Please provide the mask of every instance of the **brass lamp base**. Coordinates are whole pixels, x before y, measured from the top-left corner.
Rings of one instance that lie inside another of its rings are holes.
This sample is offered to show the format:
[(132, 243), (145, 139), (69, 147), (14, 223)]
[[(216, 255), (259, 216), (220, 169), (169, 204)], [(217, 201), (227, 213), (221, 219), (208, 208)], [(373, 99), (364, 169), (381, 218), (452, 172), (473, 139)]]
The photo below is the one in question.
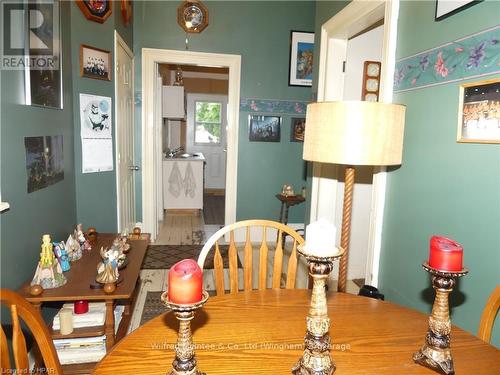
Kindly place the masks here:
[(299, 245), (298, 252), (306, 258), (309, 266), (309, 273), (313, 279), (313, 287), (310, 308), (306, 320), (307, 331), (304, 340), (305, 348), (302, 356), (299, 360), (292, 368), (292, 374), (297, 375), (332, 375), (335, 371), (336, 367), (330, 355), (330, 349), (331, 339), (329, 335), (330, 320), (328, 316), (326, 293), (325, 289), (326, 281), (333, 268), (333, 261), (343, 256), (344, 250), (340, 248), (338, 253), (334, 255), (322, 257), (314, 256), (305, 251), (303, 247)]
[(445, 375), (451, 375), (455, 374), (452, 355), (450, 347), (450, 342), (451, 322), (449, 312), (448, 296), (453, 289), (457, 278), (467, 275), (468, 271), (465, 267), (463, 270), (454, 272), (437, 270), (424, 263), (423, 268), (432, 275), (432, 283), (436, 293), (431, 315), (429, 318), (429, 329), (426, 335), (425, 342), (421, 349), (413, 355), (413, 360), (417, 363)]
[(167, 375), (206, 375), (206, 374), (197, 369), (197, 363), (195, 353), (195, 346), (193, 342), (190, 323), (194, 316), (195, 311), (203, 306), (207, 301), (209, 296), (207, 292), (203, 290), (202, 300), (192, 304), (177, 304), (169, 301), (167, 292), (164, 292), (161, 297), (162, 303), (168, 308), (173, 311), (176, 317), (179, 321), (179, 330), (177, 340), (175, 347), (175, 358), (172, 364), (172, 368), (167, 373)]

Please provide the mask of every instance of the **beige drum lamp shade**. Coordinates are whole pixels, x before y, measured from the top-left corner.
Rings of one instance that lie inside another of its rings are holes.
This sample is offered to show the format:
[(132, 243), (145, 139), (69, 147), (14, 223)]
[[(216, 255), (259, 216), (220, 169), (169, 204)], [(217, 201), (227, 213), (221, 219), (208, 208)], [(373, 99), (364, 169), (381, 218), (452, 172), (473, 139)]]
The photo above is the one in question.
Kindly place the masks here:
[(401, 165), (403, 142), (405, 111), (406, 107), (402, 105), (385, 103), (360, 101), (347, 101), (343, 102), (324, 102), (312, 103), (307, 106), (306, 125), (303, 156), (303, 160), (348, 165), (371, 165), (376, 166)]

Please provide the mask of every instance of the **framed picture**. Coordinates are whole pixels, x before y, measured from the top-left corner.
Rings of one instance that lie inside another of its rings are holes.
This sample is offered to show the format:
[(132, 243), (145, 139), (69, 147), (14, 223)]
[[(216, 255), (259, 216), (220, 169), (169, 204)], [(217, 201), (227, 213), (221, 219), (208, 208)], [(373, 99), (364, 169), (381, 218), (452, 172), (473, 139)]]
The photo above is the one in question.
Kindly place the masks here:
[(299, 118), (291, 118), (291, 122), (290, 141), (293, 142), (304, 142), (305, 128), (305, 120), (304, 116)]
[(452, 0), (454, 1), (446, 0), (436, 0), (436, 4), (435, 21), (440, 21), (461, 11), (467, 8), (483, 1), (484, 0)]
[(277, 116), (253, 115), (249, 115), (249, 140), (253, 142), (280, 142), (281, 117)]
[(457, 142), (486, 143), (500, 143), (500, 78), (496, 78), (478, 82), (462, 84), (460, 88), (459, 110)]
[(80, 73), (82, 77), (105, 80), (111, 80), (111, 53), (108, 51), (85, 45), (81, 45), (80, 50)]
[(124, 23), (125, 27), (129, 25), (132, 17), (133, 7), (132, 0), (121, 0), (121, 11), (122, 19)]
[(76, 0), (76, 4), (80, 9), (87, 19), (100, 23), (104, 23), (111, 14), (112, 12), (112, 2), (109, 0)]
[(289, 77), (289, 86), (312, 86), (313, 59), (314, 51), (314, 33), (310, 32), (292, 31), (291, 35)]
[[(49, 2), (30, 2), (26, 4), (27, 11), (42, 15), (43, 19), (43, 27), (36, 29), (37, 33), (33, 38), (27, 38), (25, 48), (26, 52), (36, 63), (31, 67), (27, 66), (25, 70), (25, 101), (26, 105), (31, 105), (54, 109), (63, 109), (62, 62), (62, 57), (60, 33), (60, 21), (59, 2), (47, 3)], [(50, 47), (50, 54), (38, 48), (37, 44), (43, 43)], [(28, 29), (24, 32), (28, 33)], [(31, 44), (35, 41), (35, 45)]]

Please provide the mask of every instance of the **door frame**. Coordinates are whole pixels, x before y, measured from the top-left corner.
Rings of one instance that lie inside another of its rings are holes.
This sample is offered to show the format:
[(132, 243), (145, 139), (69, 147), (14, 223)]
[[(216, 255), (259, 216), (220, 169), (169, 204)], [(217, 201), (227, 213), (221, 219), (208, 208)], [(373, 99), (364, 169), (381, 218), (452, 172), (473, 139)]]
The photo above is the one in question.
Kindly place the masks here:
[(238, 142), (240, 90), (241, 60), (240, 55), (210, 53), (148, 48), (142, 48), (142, 55), (142, 160), (142, 197), (143, 231), (151, 233), (153, 242), (158, 232), (158, 223), (155, 205), (155, 189), (159, 177), (154, 169), (155, 156), (154, 151), (155, 133), (156, 123), (154, 119), (154, 101), (153, 94), (155, 74), (159, 64), (169, 64), (209, 66), (229, 68), (228, 104), (227, 109), (228, 115), (227, 138), (226, 189), (225, 204), (225, 225), (236, 222), (237, 176)]
[[(120, 213), (120, 172), (118, 166), (119, 144), (118, 144), (120, 128), (117, 126), (118, 122), (119, 113), (117, 104), (118, 100), (118, 80), (114, 79), (114, 91), (115, 99), (114, 111), (115, 127), (115, 154), (116, 180), (117, 218), (117, 230), (119, 233), (121, 226)], [(132, 59), (132, 67), (130, 81), (131, 79), (132, 91), (134, 94), (135, 62), (134, 55), (132, 51), (118, 32), (114, 29), (114, 57), (113, 64), (114, 70), (113, 74), (117, 78), (116, 69), (117, 69), (116, 62), (117, 52), (118, 46), (122, 47), (126, 53)], [(135, 125), (135, 105), (132, 105), (132, 117), (131, 122)], [(134, 199), (135, 197), (135, 172), (133, 175), (133, 185), (134, 189), (133, 193)], [(133, 205), (134, 215), (134, 220), (136, 220), (136, 214), (135, 199)], [(135, 160), (135, 141), (133, 149)]]
[[(320, 52), (317, 101), (329, 101), (342, 100), (344, 87), (344, 75), (342, 67), (347, 55), (347, 44), (349, 38), (361, 32), (384, 18), (384, 30), (382, 54), (382, 65), (379, 97), (381, 102), (392, 103), (397, 35), (397, 23), (399, 8), (399, 0), (386, 1), (376, 0), (369, 1), (359, 0), (354, 0), (321, 26)], [(367, 284), (378, 286), (378, 279), (385, 197), (387, 176), (385, 167), (377, 167), (374, 171), (370, 217), (367, 260), (365, 279)], [(335, 173), (338, 177), (337, 166), (313, 163), (313, 176), (312, 180), (310, 222), (315, 221), (322, 216), (335, 223), (335, 214), (338, 180), (322, 176), (323, 172)]]

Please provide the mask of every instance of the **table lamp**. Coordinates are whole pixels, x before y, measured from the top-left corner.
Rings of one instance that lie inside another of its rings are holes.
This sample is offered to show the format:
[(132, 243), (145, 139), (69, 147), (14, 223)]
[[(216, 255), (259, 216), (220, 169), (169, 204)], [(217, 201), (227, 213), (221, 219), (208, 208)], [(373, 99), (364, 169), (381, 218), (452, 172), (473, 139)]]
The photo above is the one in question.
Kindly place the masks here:
[(345, 101), (343, 102), (321, 102), (309, 104), (307, 108), (305, 138), (304, 142), (303, 159), (309, 161), (345, 165), (345, 180), (341, 240), (341, 247), (346, 250), (340, 262), (338, 292), (345, 292), (346, 288), (353, 193), (355, 174), (355, 166), (385, 166), (401, 164), (404, 128), (405, 106), (395, 104), (359, 101)]

